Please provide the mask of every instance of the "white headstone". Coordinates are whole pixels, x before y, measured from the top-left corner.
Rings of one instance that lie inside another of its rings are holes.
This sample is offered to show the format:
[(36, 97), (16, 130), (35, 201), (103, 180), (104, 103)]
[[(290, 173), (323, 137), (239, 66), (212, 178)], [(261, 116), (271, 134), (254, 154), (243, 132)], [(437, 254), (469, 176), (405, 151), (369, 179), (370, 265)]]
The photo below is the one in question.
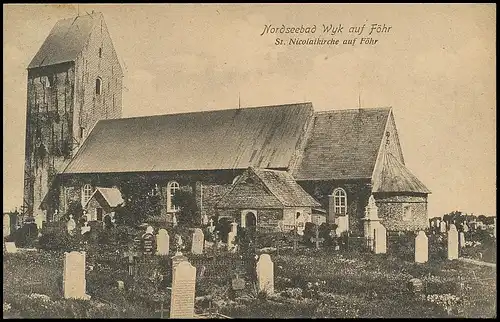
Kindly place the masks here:
[(91, 228), (92, 227), (88, 226), (88, 222), (87, 221), (83, 224), (85, 225), (81, 227), (81, 233), (82, 235), (88, 232), (90, 232)]
[(463, 230), (464, 232), (468, 232), (469, 230), (469, 228), (466, 222), (465, 224), (464, 222), (463, 226)]
[(169, 253), (169, 235), (167, 230), (162, 228), (163, 229), (159, 229), (159, 231), (156, 237), (156, 243), (157, 249), (156, 254), (159, 255), (168, 255)]
[(264, 292), (268, 294), (274, 294), (274, 265), (269, 254), (262, 254), (259, 259), (257, 263), (256, 268), (258, 284), (258, 292)]
[(237, 228), (238, 224), (236, 222), (232, 222), (234, 223), (231, 223), (231, 227), (230, 231), (231, 231), (237, 234)]
[(192, 240), (191, 252), (194, 254), (203, 254), (204, 244), (204, 236), (203, 231), (199, 228), (195, 228), (193, 233)]
[(183, 261), (173, 268), (172, 283), (170, 314), (170, 318), (194, 318), (195, 289), (196, 277), (196, 267), (194, 267), (187, 261)]
[(460, 232), (459, 235), (459, 244), (461, 248), (465, 247), (465, 241), (466, 243), (465, 236), (464, 232)]
[(424, 231), (419, 231), (415, 239), (415, 262), (420, 263), (426, 263), (428, 260), (428, 239)]
[(119, 290), (124, 290), (125, 286), (124, 288), (124, 282), (120, 280), (117, 281), (117, 286)]
[(178, 223), (177, 220), (175, 213), (172, 215), (172, 221), (173, 227), (176, 227)]
[(72, 215), (69, 215), (69, 219), (70, 218), (67, 223), (67, 229), (68, 233), (72, 234), (75, 228), (76, 228), (76, 224), (75, 220), (74, 220)]
[(344, 215), (346, 216), (338, 216), (335, 220), (335, 221), (338, 226), (338, 228), (337, 228), (339, 232), (344, 232), (348, 231), (349, 227), (349, 219), (348, 215)]
[(86, 300), (90, 298), (86, 293), (85, 259), (85, 252), (73, 251), (69, 253), (65, 253), (64, 267), (63, 280), (63, 286), (64, 298), (69, 299), (69, 298), (80, 299)]
[(451, 224), (448, 233), (447, 240), (448, 238), (447, 244), (448, 248), (447, 253), (448, 251), (448, 258), (449, 260), (458, 259), (459, 255), (458, 238), (458, 232), (454, 224)]
[(387, 251), (387, 233), (385, 227), (381, 224), (380, 224), (375, 228), (374, 241), (374, 253), (377, 254), (385, 254)]
[(446, 233), (447, 229), (447, 225), (446, 222), (442, 221), (440, 224), (440, 232), (442, 233)]
[(6, 237), (10, 235), (11, 226), (10, 215), (11, 214), (4, 214), (3, 217), (3, 236)]
[(8, 253), (17, 253), (17, 248), (15, 244), (15, 242), (5, 242), (5, 246), (7, 254)]

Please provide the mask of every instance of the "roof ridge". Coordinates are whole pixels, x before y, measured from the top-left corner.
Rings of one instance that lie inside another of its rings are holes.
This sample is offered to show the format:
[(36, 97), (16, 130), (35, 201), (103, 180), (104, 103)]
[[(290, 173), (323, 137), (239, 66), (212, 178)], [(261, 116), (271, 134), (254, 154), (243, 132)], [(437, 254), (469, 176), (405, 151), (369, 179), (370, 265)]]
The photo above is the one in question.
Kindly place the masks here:
[(191, 111), (185, 112), (173, 113), (159, 114), (151, 115), (135, 116), (122, 118), (108, 119), (103, 119), (98, 122), (106, 121), (110, 121), (127, 120), (136, 119), (143, 118), (141, 119), (168, 116), (177, 116), (194, 114), (207, 113), (212, 113), (226, 111), (236, 111), (240, 110), (271, 108), (276, 108), (288, 106), (308, 105), (310, 104), (312, 108), (312, 102), (306, 102), (302, 103), (293, 103), (273, 105), (259, 106), (255, 106), (239, 108), (220, 109), (212, 110)]
[(318, 114), (327, 114), (339, 112), (343, 112), (352, 111), (352, 112), (361, 110), (362, 111), (382, 110), (388, 110), (392, 109), (392, 106), (387, 106), (389, 107), (380, 107), (362, 108), (358, 108), (340, 109), (324, 110), (320, 111), (316, 111), (313, 113)]

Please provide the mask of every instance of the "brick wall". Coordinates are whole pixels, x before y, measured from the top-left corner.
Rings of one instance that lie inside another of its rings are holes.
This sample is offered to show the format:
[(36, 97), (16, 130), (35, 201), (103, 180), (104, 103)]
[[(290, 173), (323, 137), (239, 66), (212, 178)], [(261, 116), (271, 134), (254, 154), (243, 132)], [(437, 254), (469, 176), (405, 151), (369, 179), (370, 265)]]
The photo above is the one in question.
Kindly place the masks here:
[[(374, 196), (378, 209), (378, 215), (387, 230), (402, 231), (408, 230), (413, 231), (426, 229), (428, 224), (427, 209), (427, 197), (423, 196), (415, 196), (395, 195), (391, 196), (383, 195)], [(411, 207), (411, 215), (406, 218), (403, 214), (403, 206), (407, 206)]]

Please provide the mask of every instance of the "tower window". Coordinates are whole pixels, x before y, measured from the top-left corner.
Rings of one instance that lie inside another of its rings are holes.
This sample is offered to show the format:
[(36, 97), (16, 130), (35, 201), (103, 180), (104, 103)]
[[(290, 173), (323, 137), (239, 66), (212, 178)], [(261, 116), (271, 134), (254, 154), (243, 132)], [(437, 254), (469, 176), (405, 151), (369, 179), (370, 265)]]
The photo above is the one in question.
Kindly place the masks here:
[(179, 209), (180, 208), (173, 204), (172, 199), (176, 192), (177, 191), (180, 189), (179, 185), (176, 181), (172, 181), (167, 184), (167, 211), (170, 212), (175, 212), (179, 210)]
[(99, 48), (98, 52), (99, 56), (100, 59), (102, 56), (102, 48)]
[(85, 184), (82, 188), (82, 206), (85, 207), (93, 192), (92, 186), (89, 184)]
[(96, 82), (96, 94), (99, 95), (101, 94), (102, 88), (102, 79), (99, 77), (97, 77)]
[(334, 210), (335, 214), (346, 215), (347, 213), (347, 195), (344, 189), (340, 188), (334, 189), (333, 196)]

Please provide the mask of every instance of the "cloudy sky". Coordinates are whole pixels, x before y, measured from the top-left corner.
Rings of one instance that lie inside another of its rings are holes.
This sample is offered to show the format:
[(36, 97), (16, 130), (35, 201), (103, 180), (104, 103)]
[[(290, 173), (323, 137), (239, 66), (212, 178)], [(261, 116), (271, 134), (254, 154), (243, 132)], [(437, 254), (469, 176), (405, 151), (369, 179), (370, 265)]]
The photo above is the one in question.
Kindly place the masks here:
[[(240, 95), (242, 107), (311, 101), (317, 111), (334, 109), (357, 108), (359, 99), (364, 108), (387, 106), (393, 107), (406, 164), (433, 192), (429, 199), (429, 213), (431, 217), (455, 210), (495, 215), (496, 203), (496, 89), (495, 78), (496, 6), (491, 4), (447, 5), (442, 4), (350, 5), (328, 4), (314, 5), (79, 5), (80, 14), (94, 10), (103, 13), (124, 70), (123, 117), (191, 111), (236, 108)], [(4, 121), (4, 212), (22, 204), (27, 66), (57, 20), (75, 16), (78, 10), (77, 5), (4, 5)], [(277, 26), (316, 26), (317, 30), (313, 36), (340, 40), (357, 38), (355, 45), (321, 46), (275, 46), (276, 34), (262, 34), (265, 25)], [(375, 45), (359, 44), (360, 36), (347, 33), (350, 26), (363, 26), (365, 37), (371, 23), (391, 26), (390, 32), (370, 35), (379, 42)], [(323, 25), (344, 25), (343, 32), (334, 36), (323, 34)]]

